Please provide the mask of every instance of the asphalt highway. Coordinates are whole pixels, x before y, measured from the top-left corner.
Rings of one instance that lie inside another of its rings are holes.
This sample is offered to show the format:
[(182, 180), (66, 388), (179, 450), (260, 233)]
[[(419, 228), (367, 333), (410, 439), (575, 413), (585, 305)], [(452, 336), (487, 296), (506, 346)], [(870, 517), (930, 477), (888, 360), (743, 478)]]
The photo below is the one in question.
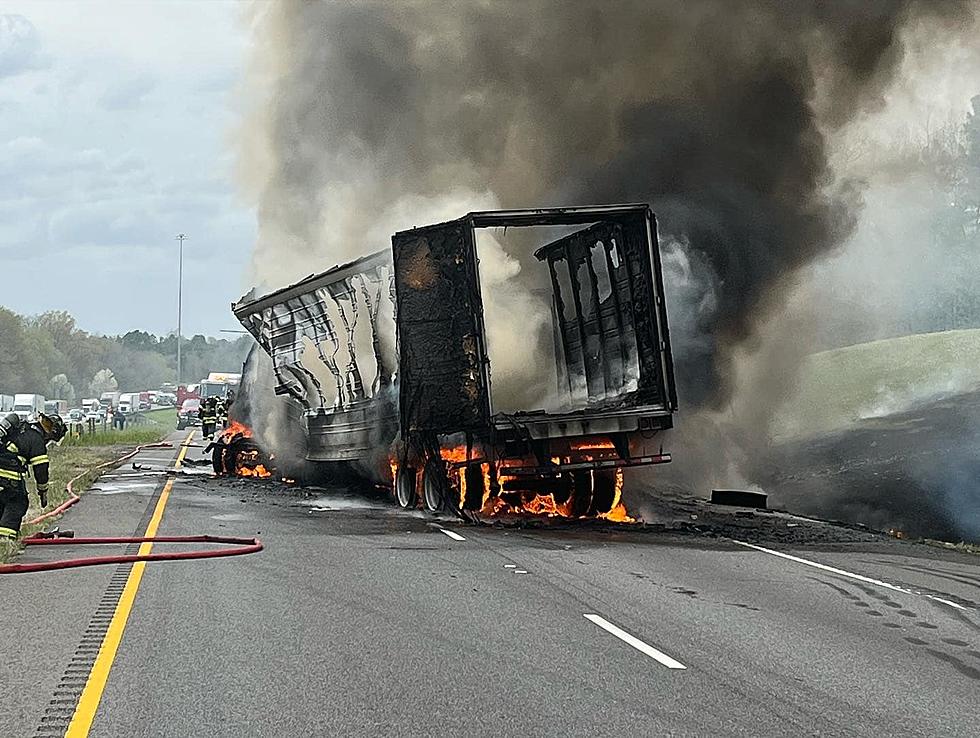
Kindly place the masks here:
[[(524, 530), (473, 526), (405, 511), (337, 488), (308, 497), (278, 487), (190, 474), (173, 477), (157, 533), (259, 536), (267, 548), (244, 558), (147, 564), (94, 707), (93, 668), (78, 653), (107, 648), (90, 624), (111, 609), (99, 603), (126, 575), (108, 567), (3, 577), (6, 662), (1, 665), (0, 736), (73, 735), (136, 736), (739, 735), (976, 735), (980, 687), (980, 558), (890, 540), (810, 548), (636, 530)], [(129, 534), (146, 525), (165, 485), (164, 476), (122, 471), (99, 485), (59, 523), (86, 535)], [(91, 724), (81, 733), (79, 709), (92, 709)], [(20, 561), (41, 560), (52, 552), (31, 550)], [(151, 462), (161, 467), (172, 452), (158, 452)]]

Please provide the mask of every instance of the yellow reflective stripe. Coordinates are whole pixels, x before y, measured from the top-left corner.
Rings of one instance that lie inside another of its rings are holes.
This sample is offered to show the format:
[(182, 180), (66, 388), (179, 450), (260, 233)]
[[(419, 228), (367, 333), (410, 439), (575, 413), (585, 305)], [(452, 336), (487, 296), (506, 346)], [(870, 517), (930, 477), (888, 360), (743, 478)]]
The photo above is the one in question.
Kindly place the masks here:
[(13, 529), (5, 527), (0, 527), (0, 537), (15, 538), (17, 537), (18, 532)]
[(37, 484), (37, 489), (40, 491), (45, 491), (45, 493), (48, 489), (49, 484)]
[(43, 463), (49, 463), (50, 459), (49, 455), (45, 454), (31, 458), (29, 463), (33, 466)]
[(15, 454), (19, 454), (19, 447), (17, 447), (14, 443), (10, 442), (11, 443), (8, 443), (6, 447), (8, 451)]
[(4, 469), (0, 469), (0, 478), (3, 478), (17, 480), (21, 480), (22, 476), (20, 473), (15, 472)]

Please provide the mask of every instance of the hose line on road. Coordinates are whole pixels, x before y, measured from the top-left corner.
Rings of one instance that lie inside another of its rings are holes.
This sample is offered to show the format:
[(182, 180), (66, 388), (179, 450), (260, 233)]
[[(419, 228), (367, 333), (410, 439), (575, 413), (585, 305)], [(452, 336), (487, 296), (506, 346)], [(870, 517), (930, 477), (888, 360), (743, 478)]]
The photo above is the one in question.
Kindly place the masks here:
[(68, 481), (66, 488), (69, 494), (69, 499), (51, 511), (42, 514), (26, 522), (27, 525), (33, 525), (62, 513), (80, 501), (80, 496), (73, 491), (73, 484), (86, 475), (96, 470), (119, 464), (136, 455), (146, 448), (170, 448), (174, 446), (169, 442), (157, 442), (138, 446), (134, 450), (119, 458), (105, 462), (85, 470)]
[(167, 561), (214, 558), (251, 554), (264, 550), (260, 539), (202, 535), (187, 536), (121, 537), (56, 538), (27, 537), (21, 541), (26, 546), (57, 545), (96, 545), (142, 543), (194, 543), (233, 544), (234, 548), (199, 549), (162, 553), (107, 555), (25, 564), (0, 564), (0, 574), (38, 572), (107, 564), (155, 561)]
[[(246, 555), (264, 550), (260, 539), (216, 536), (208, 535), (124, 537), (86, 537), (82, 538), (58, 537), (38, 533), (20, 540), (24, 546), (61, 545), (102, 545), (148, 543), (195, 543), (222, 544), (234, 546), (230, 548), (214, 548), (158, 553), (144, 553), (94, 556), (26, 564), (0, 564), (0, 574), (39, 572), (98, 565), (158, 561), (191, 560)], [(35, 524), (59, 514), (76, 504), (81, 498), (73, 489), (73, 484), (92, 471), (119, 464), (148, 448), (172, 448), (174, 444), (167, 442), (158, 442), (138, 446), (126, 455), (90, 468), (72, 478), (66, 485), (70, 498), (58, 507), (31, 520), (27, 524)]]

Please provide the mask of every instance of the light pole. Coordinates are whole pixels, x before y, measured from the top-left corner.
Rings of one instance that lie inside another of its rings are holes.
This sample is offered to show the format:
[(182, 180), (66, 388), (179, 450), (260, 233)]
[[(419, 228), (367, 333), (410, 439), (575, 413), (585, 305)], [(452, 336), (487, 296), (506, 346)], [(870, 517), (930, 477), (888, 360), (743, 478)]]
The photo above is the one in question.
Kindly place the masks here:
[(178, 272), (178, 295), (177, 318), (177, 361), (176, 370), (177, 382), (178, 389), (181, 382), (181, 349), (182, 317), (182, 254), (183, 242), (187, 238), (185, 234), (181, 233), (176, 236), (176, 239), (179, 243)]

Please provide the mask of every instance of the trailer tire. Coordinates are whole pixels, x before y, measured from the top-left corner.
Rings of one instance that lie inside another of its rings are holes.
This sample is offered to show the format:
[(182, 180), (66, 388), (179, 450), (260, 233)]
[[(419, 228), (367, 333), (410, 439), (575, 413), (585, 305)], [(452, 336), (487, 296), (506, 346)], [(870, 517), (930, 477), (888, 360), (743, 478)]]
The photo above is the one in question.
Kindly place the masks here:
[(589, 512), (596, 514), (604, 514), (611, 511), (616, 501), (616, 484), (617, 474), (615, 469), (593, 470), (593, 481), (592, 500)]
[(572, 489), (570, 515), (576, 518), (586, 516), (589, 512), (592, 504), (593, 490), (593, 482), (591, 472), (587, 470), (572, 472)]
[(396, 472), (395, 488), (396, 500), (399, 506), (406, 509), (411, 508), (416, 506), (417, 499), (416, 484), (416, 472), (413, 467), (405, 466), (400, 466)]
[(462, 500), (462, 507), (464, 510), (475, 511), (481, 510), (483, 506), (484, 486), (484, 475), (481, 463), (474, 463), (468, 465), (465, 469), (465, 493)]
[(423, 494), (423, 505), (427, 511), (436, 512), (442, 510), (448, 497), (448, 481), (444, 463), (439, 459), (430, 459), (426, 464), (423, 470), (422, 482)]

